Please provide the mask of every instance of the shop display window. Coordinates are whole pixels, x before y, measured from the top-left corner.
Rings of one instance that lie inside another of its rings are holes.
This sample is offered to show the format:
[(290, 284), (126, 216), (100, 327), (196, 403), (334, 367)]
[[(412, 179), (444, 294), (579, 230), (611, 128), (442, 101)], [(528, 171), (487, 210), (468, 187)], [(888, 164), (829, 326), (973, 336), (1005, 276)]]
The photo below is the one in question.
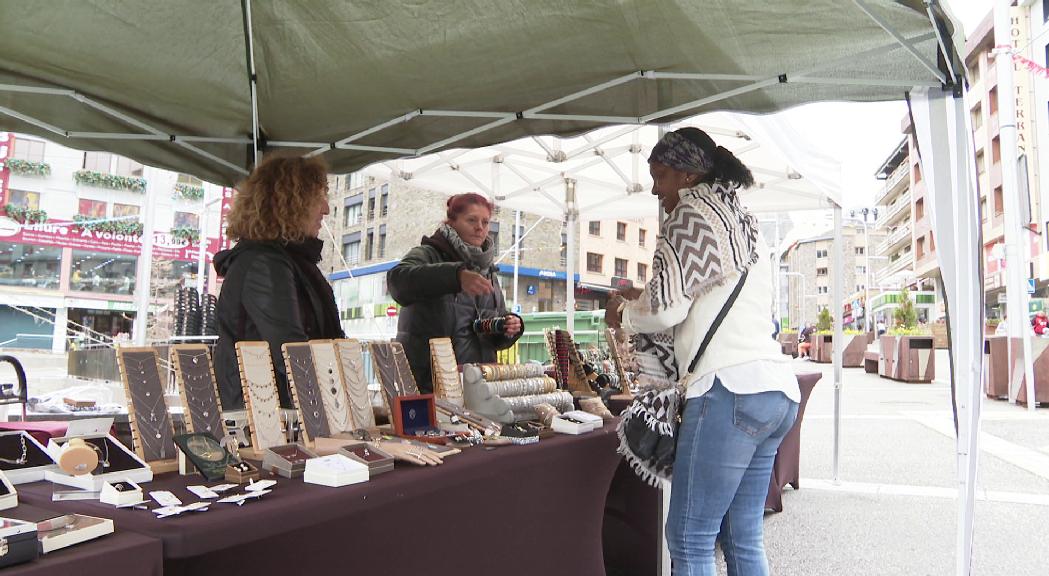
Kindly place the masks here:
[(137, 257), (130, 255), (74, 250), (72, 254), (72, 263), (70, 281), (70, 290), (77, 291), (129, 295), (133, 294), (136, 280)]
[(0, 285), (50, 289), (59, 289), (61, 261), (62, 248), (10, 243), (0, 243)]

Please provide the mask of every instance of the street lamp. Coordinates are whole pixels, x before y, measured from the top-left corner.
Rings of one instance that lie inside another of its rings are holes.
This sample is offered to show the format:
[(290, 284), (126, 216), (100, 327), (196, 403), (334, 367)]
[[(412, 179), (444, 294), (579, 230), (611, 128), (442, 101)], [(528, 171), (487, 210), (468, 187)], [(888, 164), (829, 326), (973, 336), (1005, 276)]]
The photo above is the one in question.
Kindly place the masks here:
[[(801, 280), (801, 291), (799, 301), (799, 316), (804, 316), (805, 308), (805, 298), (806, 294), (805, 285), (805, 277), (802, 273), (786, 271), (781, 271), (782, 274), (788, 276), (798, 276)], [(801, 323), (796, 324), (801, 329)]]
[[(865, 271), (864, 294), (864, 324), (866, 333), (871, 330), (871, 314), (869, 294), (870, 279), (871, 269), (870, 264), (871, 254), (871, 246), (869, 241), (868, 226), (868, 216), (872, 216), (871, 221), (876, 221), (878, 214), (878, 208), (869, 209), (865, 207), (858, 211), (862, 216), (862, 220), (864, 232), (865, 251)], [(850, 215), (853, 219), (857, 219), (857, 210), (851, 210)]]

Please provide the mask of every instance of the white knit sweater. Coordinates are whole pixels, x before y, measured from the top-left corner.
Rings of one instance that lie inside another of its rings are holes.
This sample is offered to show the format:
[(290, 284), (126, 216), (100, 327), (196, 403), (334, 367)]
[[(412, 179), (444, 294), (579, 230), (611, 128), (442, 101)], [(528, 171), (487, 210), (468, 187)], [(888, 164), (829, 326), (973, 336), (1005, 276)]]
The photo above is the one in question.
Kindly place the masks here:
[[(780, 345), (771, 336), (774, 329), (771, 317), (773, 290), (770, 262), (764, 240), (758, 236), (758, 261), (751, 266), (744, 286), (693, 372), (685, 374), (714, 320), (730, 296), (739, 279), (739, 273), (733, 273), (723, 284), (696, 298), (689, 297), (686, 290), (675, 295), (675, 301), (665, 308), (653, 310), (648, 292), (661, 289), (666, 283), (677, 282), (683, 275), (680, 269), (674, 269), (675, 257), (665, 258), (670, 263), (646, 285), (645, 294), (625, 306), (622, 316), (622, 327), (629, 332), (654, 333), (673, 328), (675, 358), (684, 383), (688, 386), (687, 396), (694, 397), (706, 392), (713, 383), (713, 375), (722, 372), (722, 382), (728, 390), (740, 394), (779, 390), (796, 402), (800, 397), (797, 382), (789, 363), (791, 358), (782, 354)], [(676, 254), (676, 250), (661, 236), (656, 253)], [(751, 379), (746, 375), (762, 375)]]

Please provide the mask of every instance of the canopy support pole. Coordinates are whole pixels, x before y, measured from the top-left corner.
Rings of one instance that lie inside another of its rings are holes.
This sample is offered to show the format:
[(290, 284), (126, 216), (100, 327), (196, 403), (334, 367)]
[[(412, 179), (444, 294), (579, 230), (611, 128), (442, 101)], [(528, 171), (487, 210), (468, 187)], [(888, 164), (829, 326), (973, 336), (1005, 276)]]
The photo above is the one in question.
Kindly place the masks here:
[(831, 267), (835, 272), (832, 285), (831, 307), (833, 322), (833, 339), (832, 343), (833, 359), (833, 380), (834, 390), (833, 463), (832, 482), (837, 485), (840, 481), (841, 424), (842, 404), (843, 370), (842, 371), (844, 342), (842, 310), (843, 288), (843, 279), (844, 273), (843, 264), (842, 211), (841, 206), (835, 204), (833, 210), (834, 230)]
[(885, 19), (874, 13), (864, 0), (854, 0), (854, 2), (868, 17), (876, 23), (920, 63), (936, 77), (936, 79), (942, 83), (946, 83), (946, 78), (942, 72), (937, 69), (935, 65), (926, 59), (914, 48), (912, 44), (908, 41), (888, 23)]
[(260, 160), (261, 149), (257, 89), (257, 76), (254, 56), (253, 33), (253, 26), (251, 14), (251, 0), (242, 0), (242, 13), (243, 17), (248, 77), (249, 81), (252, 116), (253, 158), (253, 165), (257, 166)]
[(576, 252), (575, 233), (577, 225), (578, 211), (576, 204), (576, 181), (570, 178), (564, 178), (565, 192), (565, 212), (567, 252), (566, 265), (566, 320), (568, 333), (574, 335), (575, 289)]

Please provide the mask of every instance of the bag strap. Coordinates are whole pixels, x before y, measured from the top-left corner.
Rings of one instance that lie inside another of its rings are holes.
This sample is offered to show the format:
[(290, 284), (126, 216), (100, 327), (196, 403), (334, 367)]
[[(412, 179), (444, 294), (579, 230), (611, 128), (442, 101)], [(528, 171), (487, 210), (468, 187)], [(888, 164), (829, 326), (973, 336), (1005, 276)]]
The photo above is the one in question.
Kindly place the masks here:
[(713, 337), (739, 295), (748, 275), (749, 270), (743, 272), (740, 279), (726, 302), (712, 323), (702, 342), (696, 355), (689, 366), (688, 373), (692, 373), (695, 369), (699, 360), (705, 352)]

